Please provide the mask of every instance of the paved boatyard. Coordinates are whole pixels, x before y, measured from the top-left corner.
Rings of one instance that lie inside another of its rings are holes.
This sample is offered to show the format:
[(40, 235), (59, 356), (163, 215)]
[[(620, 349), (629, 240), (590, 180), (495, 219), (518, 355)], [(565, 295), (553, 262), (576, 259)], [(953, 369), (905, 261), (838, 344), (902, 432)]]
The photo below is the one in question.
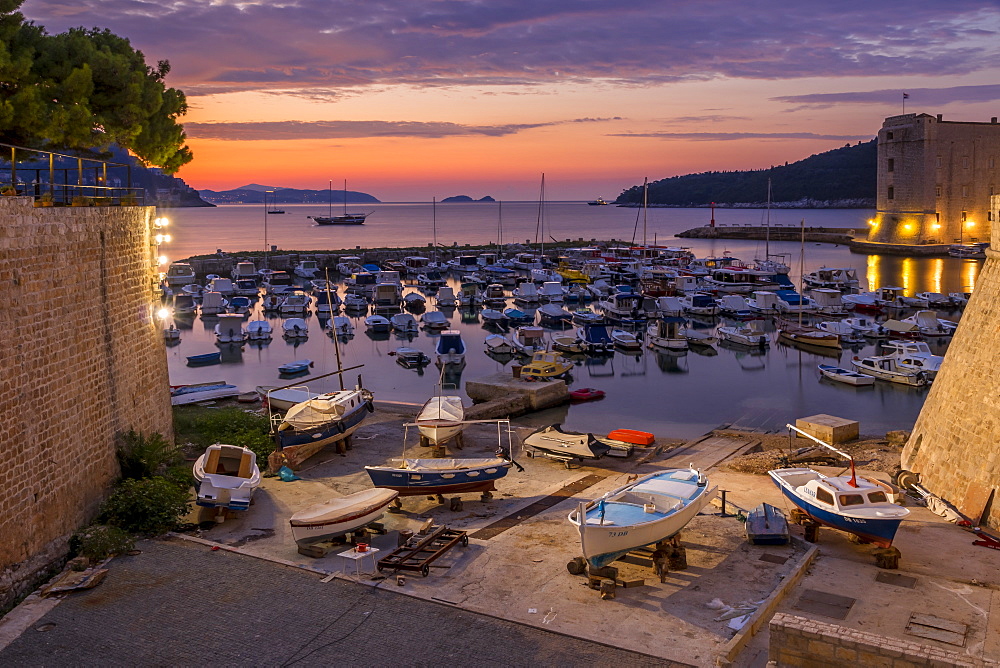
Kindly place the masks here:
[[(578, 504), (625, 483), (629, 476), (691, 464), (703, 468), (733, 504), (748, 510), (763, 501), (786, 507), (768, 477), (709, 468), (753, 442), (753, 438), (707, 438), (658, 453), (640, 449), (629, 459), (605, 458), (594, 465), (570, 468), (550, 459), (517, 457), (525, 472), (512, 471), (497, 483), (494, 499), (484, 503), (477, 494), (466, 494), (460, 512), (421, 496), (403, 498), (403, 512), (384, 515), (387, 534), (371, 541), (384, 554), (396, 546), (398, 529), (417, 530), (425, 520), (471, 532), (469, 547), (456, 547), (432, 566), (429, 577), (404, 572), (401, 586), (393, 573), (375, 574), (368, 559), (361, 574), (335, 550), (320, 559), (300, 555), (289, 533), (288, 516), (315, 503), (371, 487), (363, 465), (385, 463), (402, 455), (403, 423), (413, 417), (413, 408), (381, 406), (354, 436), (354, 447), (343, 456), (327, 450), (304, 464), (299, 482), (265, 478), (249, 512), (198, 533), (147, 544), (148, 554), (116, 560), (104, 585), (74, 594), (53, 610), (51, 602), (21, 615), (27, 631), (0, 652), (0, 664), (56, 664), (77, 638), (67, 626), (80, 624), (100, 647), (113, 647), (123, 663), (190, 663), (200, 659), (264, 664), (317, 660), (317, 646), (337, 651), (318, 660), (352, 663), (422, 665), (441, 662), (470, 666), (490, 660), (509, 665), (668, 662), (707, 667), (733, 658), (733, 665), (764, 665), (767, 656), (768, 624), (753, 638), (747, 632), (755, 616), (739, 632), (728, 608), (749, 612), (759, 607), (903, 639), (982, 659), (1000, 659), (1000, 552), (971, 545), (972, 535), (917, 507), (894, 543), (903, 552), (899, 571), (876, 569), (868, 547), (854, 544), (837, 532), (822, 529), (816, 551), (801, 540), (786, 546), (750, 546), (741, 523), (712, 504), (682, 534), (689, 568), (670, 573), (662, 584), (649, 567), (618, 562), (620, 581), (644, 580), (644, 586), (617, 588), (615, 599), (605, 600), (565, 567), (579, 552), (579, 537), (565, 515)], [(906, 634), (913, 613), (928, 611), (966, 627), (962, 644)], [(212, 615), (228, 619), (269, 620), (251, 644), (268, 650), (244, 652)], [(461, 456), (491, 456), (497, 445), (495, 425), (469, 425)], [(352, 627), (368, 607), (380, 611), (348, 642), (339, 624), (326, 627), (342, 614)], [(318, 600), (336, 598), (319, 626), (302, 612), (327, 609), (309, 597), (315, 592)], [(125, 633), (139, 618), (162, 627), (151, 635)], [(835, 595), (840, 610), (813, 604), (818, 593)], [(495, 633), (497, 648), (477, 649), (476, 642)], [(411, 433), (409, 456), (425, 455)], [(392, 643), (412, 636), (408, 652)], [(912, 579), (881, 581), (884, 572)], [(592, 642), (574, 646), (564, 635)], [(381, 637), (387, 624), (397, 641)], [(163, 640), (168, 631), (185, 642)], [(344, 597), (361, 602), (344, 608)], [(62, 618), (72, 606), (72, 622)], [(515, 426), (521, 437), (531, 430)]]

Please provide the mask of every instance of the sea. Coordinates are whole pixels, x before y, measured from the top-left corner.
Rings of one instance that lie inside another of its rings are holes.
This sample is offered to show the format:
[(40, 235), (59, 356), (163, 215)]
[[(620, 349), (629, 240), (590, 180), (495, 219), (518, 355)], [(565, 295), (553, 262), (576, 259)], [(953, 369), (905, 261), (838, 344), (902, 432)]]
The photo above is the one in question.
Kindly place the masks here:
[[(857, 254), (840, 244), (690, 239), (675, 238), (677, 232), (707, 224), (713, 212), (706, 208), (629, 208), (572, 202), (430, 203), (349, 204), (349, 212), (372, 212), (363, 226), (316, 226), (308, 216), (329, 214), (322, 205), (282, 205), (285, 214), (268, 214), (261, 205), (226, 205), (213, 208), (162, 209), (159, 213), (170, 220), (171, 241), (159, 250), (172, 261), (220, 251), (233, 255), (272, 247), (277, 251), (354, 251), (379, 247), (423, 247), (422, 255), (433, 256), (434, 245), (452, 247), (490, 243), (519, 244), (536, 248), (553, 241), (608, 240), (688, 247), (698, 258), (728, 254), (747, 261), (779, 254), (792, 267), (789, 277), (798, 284), (802, 273), (822, 267), (855, 267), (865, 289), (901, 285), (908, 296), (920, 292), (972, 292), (982, 261), (951, 258), (916, 258)], [(538, 425), (562, 423), (566, 429), (604, 434), (619, 428), (637, 429), (672, 438), (694, 438), (721, 426), (776, 431), (802, 417), (823, 413), (858, 420), (863, 435), (912, 428), (928, 391), (878, 381), (874, 387), (856, 388), (821, 378), (817, 364), (849, 366), (853, 357), (877, 354), (875, 343), (846, 348), (833, 358), (783, 345), (773, 339), (766, 351), (748, 350), (722, 345), (681, 354), (652, 351), (575, 360), (569, 389), (592, 387), (606, 392), (602, 400), (548, 409), (524, 419)], [(460, 330), (468, 349), (466, 368), (442, 378), (433, 364), (421, 369), (404, 369), (392, 353), (399, 347), (419, 348), (433, 359), (436, 336), (423, 330), (412, 338), (366, 334), (363, 317), (355, 318), (355, 335), (345, 343), (335, 344), (313, 312), (307, 319), (310, 334), (304, 342), (287, 342), (280, 337), (280, 317), (269, 318), (278, 335), (267, 346), (216, 345), (213, 318), (177, 318), (182, 340), (167, 349), (170, 381), (173, 385), (223, 380), (251, 392), (257, 385), (282, 386), (295, 382), (317, 392), (339, 389), (337, 377), (310, 379), (337, 368), (337, 344), (343, 367), (364, 365), (344, 375), (349, 387), (359, 374), (378, 399), (420, 405), (436, 392), (439, 384), (464, 395), (464, 381), (496, 373), (511, 373), (511, 361), (496, 361), (485, 354), (483, 341), (491, 332), (476, 315), (447, 310), (452, 328)], [(875, 211), (859, 209), (714, 209), (715, 224), (828, 227), (864, 229)], [(315, 362), (309, 374), (293, 380), (279, 376), (278, 365), (306, 358)], [(185, 357), (222, 349), (221, 365), (188, 367)], [(692, 326), (711, 331), (728, 319), (692, 320)], [(949, 340), (928, 340), (933, 352), (944, 354)], [(941, 311), (940, 317), (958, 321), (962, 313)]]

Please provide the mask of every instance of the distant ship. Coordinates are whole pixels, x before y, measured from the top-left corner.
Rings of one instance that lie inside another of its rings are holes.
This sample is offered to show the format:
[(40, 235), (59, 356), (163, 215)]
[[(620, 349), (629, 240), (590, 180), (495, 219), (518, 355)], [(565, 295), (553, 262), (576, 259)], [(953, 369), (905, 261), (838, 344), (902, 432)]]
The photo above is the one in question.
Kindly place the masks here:
[(286, 214), (285, 210), (281, 209), (275, 209), (271, 210), (268, 210), (267, 213), (272, 215), (277, 214)]
[(604, 201), (602, 197), (598, 197), (595, 201), (592, 201), (588, 202), (589, 205), (594, 206), (604, 206), (608, 205), (608, 202)]

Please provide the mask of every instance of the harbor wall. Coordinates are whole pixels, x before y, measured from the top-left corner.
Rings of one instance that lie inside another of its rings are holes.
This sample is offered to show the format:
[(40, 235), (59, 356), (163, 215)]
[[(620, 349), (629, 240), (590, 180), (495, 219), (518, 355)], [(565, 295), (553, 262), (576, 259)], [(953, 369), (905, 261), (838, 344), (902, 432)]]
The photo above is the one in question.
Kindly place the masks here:
[(118, 474), (114, 435), (132, 429), (146, 433), (158, 432), (172, 439), (168, 378), (161, 326), (154, 319), (154, 291), (158, 278), (152, 228), (153, 207), (66, 207), (34, 208), (32, 197), (0, 196), (0, 345), (0, 455), (0, 614), (30, 590), (47, 571), (62, 564), (71, 533), (91, 521)]
[[(996, 372), (996, 352), (1000, 342), (1000, 251), (1000, 225), (992, 230), (992, 245), (955, 334), (902, 454), (902, 468), (919, 473), (923, 486), (953, 505), (973, 521), (994, 528), (1000, 528), (1000, 501), (994, 498), (1000, 485), (1000, 377)], [(1000, 206), (1000, 196), (994, 196), (991, 203), (995, 217)]]

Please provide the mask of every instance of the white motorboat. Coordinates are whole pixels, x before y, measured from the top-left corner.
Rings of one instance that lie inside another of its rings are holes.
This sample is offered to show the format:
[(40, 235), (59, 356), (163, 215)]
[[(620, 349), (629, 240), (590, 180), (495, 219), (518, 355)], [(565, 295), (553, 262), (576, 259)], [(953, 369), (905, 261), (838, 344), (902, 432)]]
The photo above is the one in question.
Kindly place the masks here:
[(719, 307), (714, 298), (710, 294), (698, 292), (686, 295), (678, 299), (685, 313), (697, 315), (713, 316), (719, 314)]
[(304, 546), (329, 540), (364, 527), (379, 519), (398, 496), (398, 491), (379, 488), (365, 490), (318, 504), (294, 513), (289, 520), (292, 535), (297, 544)]
[(198, 506), (213, 508), (224, 508), (232, 510), (248, 510), (254, 492), (260, 484), (261, 476), (254, 452), (245, 447), (217, 443), (210, 446), (194, 463), (193, 474), (197, 496), (196, 502)]
[(460, 366), (465, 364), (466, 345), (462, 339), (461, 332), (457, 330), (448, 330), (442, 332), (436, 346), (437, 361), (438, 365), (445, 365)]
[(775, 292), (769, 291), (755, 291), (752, 297), (747, 300), (747, 305), (752, 313), (767, 315), (772, 315), (780, 313), (780, 309), (778, 296)]
[(538, 297), (542, 302), (555, 303), (561, 303), (565, 300), (561, 283), (554, 281), (545, 281), (538, 292)]
[(391, 329), (391, 325), (390, 320), (381, 315), (372, 315), (365, 318), (365, 326), (368, 331), (374, 333), (388, 333)]
[(842, 322), (852, 327), (858, 333), (869, 338), (884, 338), (890, 333), (878, 322), (873, 318), (865, 316), (858, 316), (845, 318)]
[(486, 286), (484, 293), (484, 303), (489, 306), (501, 309), (506, 305), (507, 296), (504, 287), (498, 283), (492, 283)]
[(438, 395), (429, 399), (423, 406), (415, 421), (421, 435), (421, 445), (438, 446), (458, 436), (465, 427), (464, 418), (464, 407), (461, 396), (444, 396)]
[(430, 357), (418, 349), (407, 347), (400, 347), (395, 350), (394, 354), (397, 364), (407, 369), (416, 368), (418, 369), (430, 363)]
[(847, 309), (843, 301), (843, 294), (838, 290), (830, 288), (817, 288), (810, 291), (815, 312), (825, 315), (841, 316), (847, 314)]
[(506, 324), (508, 320), (507, 316), (502, 312), (498, 310), (488, 308), (481, 311), (480, 315), (484, 324), (489, 324), (497, 326), (502, 326)]
[(538, 304), (540, 300), (537, 288), (534, 283), (527, 281), (517, 286), (513, 291), (513, 298), (515, 303), (524, 304)]
[[(616, 292), (599, 301), (597, 305), (609, 320), (620, 322), (639, 322), (645, 319), (640, 311), (642, 296), (633, 292)], [(715, 306), (712, 299), (713, 308)]]
[(856, 344), (865, 342), (864, 336), (855, 330), (850, 324), (840, 321), (824, 321), (817, 324), (817, 327), (822, 330), (837, 335), (842, 343)]
[(336, 292), (338, 288), (335, 282), (324, 279), (314, 279), (309, 281), (310, 286), (314, 293), (318, 293), (327, 291)]
[(696, 469), (669, 469), (644, 476), (638, 480), (620, 487), (589, 503), (581, 502), (578, 508), (569, 513), (568, 520), (579, 529), (583, 555), (592, 568), (604, 567), (631, 550), (667, 540), (682, 530), (716, 494), (717, 488), (709, 485), (709, 480)]
[(312, 279), (316, 277), (320, 270), (320, 269), (316, 260), (302, 260), (293, 268), (293, 274), (301, 278), (308, 279)]
[(287, 318), (282, 324), (283, 336), (288, 339), (304, 339), (308, 337), (308, 327), (304, 319), (300, 318)]
[(209, 281), (206, 287), (206, 290), (219, 293), (226, 297), (232, 296), (234, 292), (234, 286), (232, 281), (227, 278), (217, 277)]
[(392, 330), (398, 333), (409, 334), (416, 334), (419, 330), (419, 325), (413, 315), (409, 313), (399, 313), (394, 315), (389, 319)]
[(881, 345), (886, 349), (885, 356), (895, 358), (899, 367), (908, 370), (923, 372), (928, 380), (932, 380), (937, 374), (945, 357), (932, 353), (927, 343), (920, 341), (906, 341), (892, 340)]
[(200, 309), (202, 316), (214, 316), (227, 311), (228, 305), (228, 301), (220, 293), (214, 292), (202, 292), (202, 301)]
[(166, 274), (165, 280), (168, 286), (184, 286), (196, 282), (196, 275), (190, 264), (181, 262), (173, 262), (169, 267)]
[(822, 267), (818, 270), (802, 275), (802, 281), (811, 288), (822, 288), (835, 289), (842, 292), (857, 288), (860, 283), (855, 268), (832, 268)]
[(316, 309), (317, 315), (328, 315), (339, 311), (342, 304), (342, 300), (334, 287), (328, 290), (318, 291), (315, 296), (316, 304)]
[(368, 299), (363, 295), (355, 293), (347, 293), (343, 298), (343, 303), (345, 310), (352, 311), (367, 311), (370, 305)]
[(458, 299), (455, 294), (453, 289), (449, 286), (443, 286), (439, 288), (435, 298), (438, 307), (454, 307), (458, 305)]
[(607, 455), (612, 448), (589, 433), (565, 431), (559, 423), (538, 429), (525, 437), (523, 444), (534, 452), (550, 458), (569, 463), (576, 461), (580, 462), (590, 459), (599, 459)]
[(902, 319), (902, 322), (912, 323), (917, 326), (921, 335), (930, 337), (941, 336), (952, 336), (957, 328), (957, 323), (952, 321), (939, 319), (934, 311), (928, 310), (920, 310), (910, 317)]
[(741, 295), (735, 294), (727, 294), (716, 300), (720, 313), (738, 319), (745, 319), (753, 317), (753, 312), (746, 298)]
[(421, 315), (421, 321), (424, 326), (429, 329), (445, 329), (450, 326), (450, 323), (444, 314), (439, 311), (428, 311)]
[(214, 328), (214, 333), (218, 343), (242, 343), (248, 338), (248, 334), (242, 325), (244, 316), (238, 313), (228, 314), (223, 313), (218, 315), (218, 322)]
[(420, 287), (429, 289), (445, 287), (446, 281), (439, 271), (434, 270), (430, 270), (417, 274), (417, 282)]
[(403, 296), (403, 303), (405, 308), (410, 309), (419, 309), (425, 307), (427, 299), (418, 292), (409, 292)]
[(750, 347), (764, 347), (769, 345), (767, 334), (761, 331), (755, 326), (755, 322), (752, 322), (744, 326), (721, 326), (717, 328), (717, 332), (720, 339), (728, 342)]
[(171, 405), (182, 405), (237, 396), (240, 392), (237, 386), (221, 381), (213, 381), (203, 383), (171, 386)]
[(931, 307), (948, 308), (953, 305), (952, 299), (946, 294), (935, 292), (920, 292), (915, 294), (915, 297), (926, 300)]
[(794, 290), (776, 290), (777, 302), (779, 313), (788, 314), (796, 314), (801, 313), (806, 314), (818, 311), (815, 301), (809, 297), (798, 293)]
[(308, 314), (309, 307), (311, 304), (311, 297), (301, 291), (296, 291), (285, 295), (279, 307), (279, 314), (283, 315), (295, 315), (304, 316)]
[(855, 386), (860, 386), (873, 385), (875, 380), (873, 376), (852, 371), (837, 366), (820, 364), (818, 368), (820, 372), (823, 376), (832, 380)]
[(272, 338), (272, 328), (270, 324), (267, 320), (262, 319), (258, 320), (252, 320), (247, 323), (246, 330), (248, 339), (252, 341), (258, 341), (267, 340)]
[[(469, 308), (482, 305), (483, 299), (479, 284), (475, 282), (468, 281), (462, 283), (458, 299), (459, 303), (462, 307)], [(441, 303), (439, 299), (439, 304)]]
[(718, 337), (701, 330), (696, 329), (689, 327), (683, 327), (677, 330), (677, 334), (684, 337), (690, 345), (699, 346), (712, 346), (718, 342)]
[(610, 335), (616, 347), (629, 351), (642, 351), (642, 342), (636, 335), (628, 331), (616, 328), (612, 328)]
[(925, 372), (902, 368), (895, 357), (885, 356), (870, 356), (863, 358), (856, 358), (851, 362), (856, 371), (873, 376), (879, 379), (910, 386), (921, 387), (928, 383)]
[(546, 346), (544, 337), (545, 333), (541, 327), (535, 326), (523, 326), (515, 329), (515, 334), (512, 343), (518, 353), (525, 355), (532, 355), (536, 352), (545, 350)]
[(842, 295), (841, 300), (846, 308), (860, 311), (877, 312), (882, 310), (883, 304), (880, 302), (878, 294), (874, 292), (862, 292), (862, 293)]
[(963, 292), (949, 292), (948, 296), (953, 306), (960, 308), (964, 307), (968, 302), (971, 297), (971, 293)]
[(248, 279), (256, 281), (258, 277), (258, 272), (253, 262), (244, 260), (235, 264), (231, 272), (231, 277), (234, 282), (241, 280)]

